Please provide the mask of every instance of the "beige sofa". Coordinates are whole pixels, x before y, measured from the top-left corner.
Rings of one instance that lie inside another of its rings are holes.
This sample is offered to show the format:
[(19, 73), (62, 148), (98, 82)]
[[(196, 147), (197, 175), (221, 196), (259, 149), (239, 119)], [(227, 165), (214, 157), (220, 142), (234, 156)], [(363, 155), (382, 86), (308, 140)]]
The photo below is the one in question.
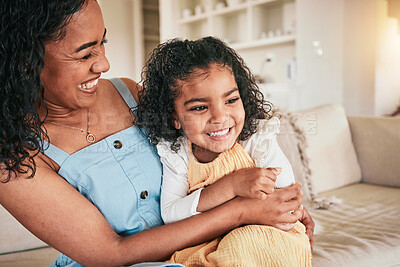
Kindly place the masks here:
[[(281, 132), (278, 137), (278, 141), (291, 162), (297, 179), (303, 184), (305, 206), (309, 209), (316, 223), (315, 234), (315, 246), (313, 256), (313, 266), (400, 266), (400, 118), (380, 118), (346, 117), (344, 109), (337, 105), (326, 105), (319, 107), (290, 114), (281, 113)], [(0, 266), (47, 266), (58, 256), (58, 252), (37, 239), (28, 232), (0, 206)]]

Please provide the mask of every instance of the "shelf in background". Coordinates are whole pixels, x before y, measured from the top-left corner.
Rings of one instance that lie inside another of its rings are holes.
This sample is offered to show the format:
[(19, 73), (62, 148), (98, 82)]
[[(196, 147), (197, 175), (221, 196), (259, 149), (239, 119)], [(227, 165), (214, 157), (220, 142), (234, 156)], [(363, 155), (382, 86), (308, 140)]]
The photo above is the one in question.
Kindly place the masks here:
[(283, 36), (279, 36), (261, 39), (245, 42), (228, 44), (235, 50), (240, 50), (254, 48), (272, 45), (288, 43), (295, 42), (295, 35), (281, 35)]
[(160, 38), (159, 35), (144, 35), (144, 37), (145, 41), (160, 42)]
[(158, 6), (157, 5), (149, 4), (144, 4), (143, 7), (143, 9), (149, 11), (153, 11), (158, 12), (159, 10)]
[(271, 3), (271, 4), (276, 2), (283, 1), (281, 0), (252, 0), (254, 1), (248, 0), (252, 2), (251, 5), (254, 6), (266, 4)]
[(184, 18), (182, 18), (177, 22), (182, 25), (182, 24), (186, 24), (195, 22), (199, 22), (199, 21), (207, 19), (207, 14), (205, 13), (203, 13), (198, 15), (194, 15)]
[(242, 10), (245, 11), (247, 7), (247, 3), (245, 2), (232, 7), (228, 6), (227, 6), (223, 8), (213, 10), (211, 14), (214, 15), (223, 15), (235, 12)]

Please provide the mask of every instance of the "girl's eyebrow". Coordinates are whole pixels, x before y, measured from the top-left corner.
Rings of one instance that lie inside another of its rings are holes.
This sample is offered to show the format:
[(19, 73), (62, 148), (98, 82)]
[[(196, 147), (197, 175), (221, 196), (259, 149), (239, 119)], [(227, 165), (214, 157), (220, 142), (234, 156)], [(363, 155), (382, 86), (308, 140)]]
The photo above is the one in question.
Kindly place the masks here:
[(236, 91), (238, 91), (238, 88), (235, 88), (229, 91), (224, 94), (224, 97), (226, 97), (230, 95)]
[[(194, 98), (190, 99), (183, 104), (186, 106), (188, 104), (195, 102), (207, 102), (207, 98)], [(233, 88), (235, 89), (230, 90), (222, 95), (224, 96), (222, 97), (227, 97), (237, 91), (238, 91), (238, 88)]]
[(205, 102), (207, 101), (206, 98), (195, 98), (191, 99), (185, 102), (184, 105), (186, 106), (188, 104), (195, 102)]

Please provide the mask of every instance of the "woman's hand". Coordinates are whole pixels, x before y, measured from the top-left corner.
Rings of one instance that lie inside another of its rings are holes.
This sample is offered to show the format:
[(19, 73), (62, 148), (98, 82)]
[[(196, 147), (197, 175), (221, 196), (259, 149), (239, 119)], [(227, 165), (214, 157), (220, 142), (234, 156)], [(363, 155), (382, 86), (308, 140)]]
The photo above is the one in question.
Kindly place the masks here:
[(274, 193), (274, 187), (277, 177), (281, 172), (281, 168), (251, 168), (247, 169), (243, 169), (235, 172), (230, 180), (234, 196), (238, 196), (252, 198), (256, 198), (262, 200), (266, 199), (268, 194)]
[(313, 246), (314, 242), (313, 239), (313, 235), (315, 224), (312, 218), (309, 213), (305, 207), (304, 208), (303, 206), (302, 211), (299, 221), (306, 227), (306, 233), (310, 240), (311, 252), (313, 251)]
[(238, 202), (238, 208), (241, 208), (240, 224), (252, 224), (269, 225), (284, 230), (290, 230), (295, 226), (288, 224), (293, 224), (303, 216), (302, 205), (302, 193), (300, 184), (297, 183), (291, 186), (281, 189), (275, 189), (273, 194), (268, 194), (266, 200), (253, 199), (240, 197), (236, 198)]

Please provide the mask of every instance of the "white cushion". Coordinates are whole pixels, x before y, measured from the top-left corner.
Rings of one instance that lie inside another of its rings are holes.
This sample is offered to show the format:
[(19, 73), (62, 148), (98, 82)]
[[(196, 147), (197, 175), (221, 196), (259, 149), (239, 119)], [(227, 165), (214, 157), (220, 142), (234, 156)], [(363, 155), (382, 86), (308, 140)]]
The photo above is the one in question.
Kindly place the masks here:
[(307, 144), (306, 155), (309, 159), (309, 166), (312, 172), (310, 177), (315, 193), (323, 192), (341, 187), (346, 185), (361, 182), (361, 172), (357, 157), (351, 137), (350, 129), (344, 109), (340, 105), (330, 104), (292, 113), (292, 116), (296, 116), (297, 124), (303, 131), (306, 137)]

